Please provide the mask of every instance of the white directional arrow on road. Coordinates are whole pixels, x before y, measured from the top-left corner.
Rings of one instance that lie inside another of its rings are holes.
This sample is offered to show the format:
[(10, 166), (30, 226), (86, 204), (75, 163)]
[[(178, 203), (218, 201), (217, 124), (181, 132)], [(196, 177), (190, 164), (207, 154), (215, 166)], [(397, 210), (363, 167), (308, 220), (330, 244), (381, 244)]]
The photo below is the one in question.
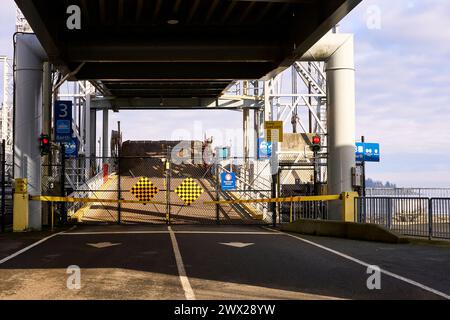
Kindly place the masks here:
[(87, 243), (88, 246), (91, 246), (100, 249), (116, 246), (121, 245), (121, 243), (102, 242), (101, 242), (99, 243)]
[(248, 243), (234, 242), (230, 242), (228, 243), (220, 243), (220, 244), (232, 247), (239, 248), (243, 248), (248, 247), (254, 245), (254, 243)]

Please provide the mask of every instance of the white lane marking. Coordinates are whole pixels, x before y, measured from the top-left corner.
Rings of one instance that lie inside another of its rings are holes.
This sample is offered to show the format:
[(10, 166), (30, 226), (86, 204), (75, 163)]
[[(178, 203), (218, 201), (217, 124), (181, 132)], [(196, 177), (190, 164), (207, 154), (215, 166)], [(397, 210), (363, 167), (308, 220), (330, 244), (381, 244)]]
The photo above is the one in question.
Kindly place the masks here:
[[(118, 231), (116, 232), (113, 231), (109, 232), (73, 232), (60, 234), (65, 236), (78, 235), (112, 235), (119, 234), (117, 235), (124, 234), (167, 234), (171, 232), (167, 231)], [(215, 234), (246, 235), (280, 235), (279, 233), (273, 232), (237, 232), (215, 231), (172, 231), (173, 233), (178, 234)]]
[(63, 234), (66, 231), (62, 231), (62, 232), (57, 233), (49, 236), (38, 241), (26, 247), (7, 257), (0, 260), (0, 265), (8, 261), (37, 246), (45, 242), (50, 239), (59, 235)]
[(185, 268), (176, 238), (175, 234), (170, 226), (168, 228), (170, 235), (171, 240), (176, 261), (178, 271), (181, 284), (185, 294), (186, 299), (189, 300), (196, 300), (195, 295), (188, 278), (186, 272)]
[(254, 245), (254, 243), (248, 243), (234, 242), (230, 242), (228, 243), (219, 243), (219, 244), (231, 247), (238, 248), (243, 248), (248, 247)]
[(118, 246), (122, 244), (123, 243), (117, 243), (105, 242), (101, 242), (99, 243), (87, 243), (87, 245), (98, 249), (111, 248), (109, 247)]
[(274, 232), (253, 232), (249, 231), (247, 232), (243, 231), (241, 232), (237, 231), (233, 232), (233, 231), (228, 232), (226, 231), (173, 231), (177, 234), (221, 234), (240, 235), (279, 235), (278, 233)]
[[(339, 256), (346, 259), (354, 262), (363, 266), (367, 268), (368, 267), (372, 266), (372, 265), (363, 261), (340, 252), (335, 250), (316, 243), (302, 238), (297, 236), (279, 231), (275, 231), (277, 232), (296, 239), (321, 249)], [(450, 295), (444, 293), (415, 281), (383, 269), (379, 270), (384, 274), (417, 287), (434, 294), (442, 297), (450, 301)]]
[(170, 232), (166, 231), (117, 231), (119, 232), (109, 231), (111, 232), (105, 231), (107, 232), (73, 232), (61, 234), (62, 235), (66, 236), (79, 235), (113, 235), (118, 234), (116, 235), (125, 234), (167, 234)]

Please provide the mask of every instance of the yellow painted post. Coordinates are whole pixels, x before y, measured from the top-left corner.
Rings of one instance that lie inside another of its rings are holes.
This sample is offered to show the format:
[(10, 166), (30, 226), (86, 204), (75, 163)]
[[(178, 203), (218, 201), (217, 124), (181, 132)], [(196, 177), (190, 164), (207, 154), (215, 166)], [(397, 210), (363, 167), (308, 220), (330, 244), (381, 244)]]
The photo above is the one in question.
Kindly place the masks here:
[(23, 232), (28, 230), (29, 226), (29, 201), (27, 189), (27, 179), (16, 179), (15, 182), (14, 194), (13, 199), (14, 203), (13, 208), (13, 232)]
[(293, 223), (293, 203), (291, 200), (290, 207), (290, 223)]
[(51, 231), (53, 231), (54, 227), (54, 204), (55, 203), (51, 202)]
[(356, 222), (355, 219), (355, 200), (358, 196), (358, 192), (345, 192), (341, 194), (342, 204), (342, 221), (347, 222)]

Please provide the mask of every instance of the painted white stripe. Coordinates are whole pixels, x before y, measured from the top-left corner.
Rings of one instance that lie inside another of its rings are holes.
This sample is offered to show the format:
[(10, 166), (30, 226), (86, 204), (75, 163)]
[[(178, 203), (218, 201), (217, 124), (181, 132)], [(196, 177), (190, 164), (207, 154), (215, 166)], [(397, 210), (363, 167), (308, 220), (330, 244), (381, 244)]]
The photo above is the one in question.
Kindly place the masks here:
[(216, 231), (218, 232), (210, 231), (173, 231), (177, 234), (219, 234), (224, 235), (228, 234), (233, 235), (279, 235), (278, 233), (272, 232), (230, 232), (222, 231), (224, 232)]
[[(339, 256), (346, 259), (354, 262), (363, 266), (367, 268), (368, 267), (373, 265), (348, 255), (335, 250), (316, 243), (291, 234), (286, 233), (278, 231), (281, 234), (294, 238), (303, 242), (321, 249)], [(384, 274), (417, 287), (424, 290), (444, 298), (450, 301), (450, 295), (447, 294), (427, 286), (415, 281), (399, 275), (380, 268), (380, 271)]]
[(50, 239), (59, 235), (63, 234), (66, 231), (64, 231), (52, 235), (42, 239), (26, 247), (7, 257), (0, 260), (0, 265), (16, 257), (43, 243)]
[(196, 300), (195, 295), (188, 278), (186, 272), (185, 268), (176, 238), (175, 234), (170, 226), (169, 225), (168, 229), (170, 233), (170, 236), (176, 261), (178, 271), (181, 284), (185, 294), (186, 299), (189, 300)]
[[(116, 232), (113, 231), (109, 232), (73, 232), (60, 234), (65, 236), (78, 235), (104, 235), (137, 234), (167, 234), (171, 232), (167, 231), (118, 231)], [(176, 234), (219, 234), (224, 235), (228, 234), (233, 235), (279, 235), (279, 233), (273, 232), (237, 232), (215, 231), (172, 231)]]
[(134, 234), (167, 234), (170, 232), (166, 231), (119, 231), (117, 232), (111, 231), (107, 232), (74, 232), (59, 234), (64, 236), (83, 235), (109, 235)]

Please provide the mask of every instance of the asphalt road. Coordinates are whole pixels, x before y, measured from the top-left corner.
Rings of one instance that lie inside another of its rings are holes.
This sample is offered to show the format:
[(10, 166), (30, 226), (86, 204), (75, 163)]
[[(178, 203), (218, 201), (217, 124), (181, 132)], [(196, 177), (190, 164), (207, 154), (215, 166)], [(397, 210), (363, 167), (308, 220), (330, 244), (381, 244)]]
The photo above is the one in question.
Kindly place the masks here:
[[(0, 299), (345, 299), (439, 299), (450, 298), (450, 249), (421, 245), (391, 245), (338, 239), (296, 236), (258, 227), (218, 226), (175, 226), (170, 228), (162, 226), (85, 226), (51, 237), (29, 249), (30, 239), (23, 240), (22, 247), (17, 245), (21, 240), (15, 239), (14, 249), (4, 250), (0, 259)], [(367, 265), (377, 265), (382, 269), (380, 290), (368, 290), (366, 283), (368, 278)], [(79, 266), (81, 271), (81, 289), (67, 289), (67, 268), (74, 265)], [(16, 251), (25, 248), (22, 253)]]

